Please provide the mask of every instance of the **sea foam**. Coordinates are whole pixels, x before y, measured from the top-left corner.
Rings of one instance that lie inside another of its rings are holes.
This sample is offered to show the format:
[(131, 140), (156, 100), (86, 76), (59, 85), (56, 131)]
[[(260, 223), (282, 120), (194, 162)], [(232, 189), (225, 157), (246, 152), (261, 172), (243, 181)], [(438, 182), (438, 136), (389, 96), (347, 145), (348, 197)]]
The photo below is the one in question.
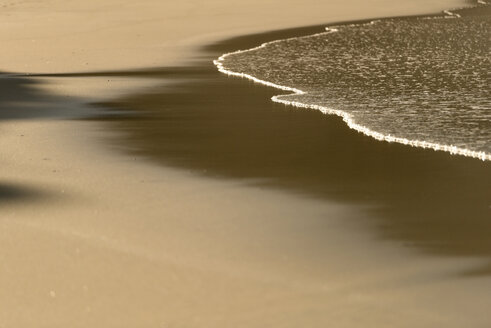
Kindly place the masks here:
[[(380, 132), (364, 124), (359, 124), (353, 114), (345, 110), (338, 109), (314, 103), (301, 101), (295, 99), (290, 100), (296, 96), (308, 95), (309, 92), (299, 88), (273, 82), (267, 79), (261, 78), (249, 73), (237, 71), (230, 68), (225, 64), (226, 60), (238, 55), (242, 55), (259, 51), (276, 44), (283, 43), (290, 40), (296, 40), (307, 37), (293, 37), (264, 43), (256, 47), (249, 49), (236, 51), (224, 54), (214, 61), (214, 63), (220, 72), (229, 75), (248, 79), (260, 84), (293, 93), (289, 95), (277, 95), (272, 97), (272, 101), (301, 108), (305, 108), (317, 110), (325, 114), (336, 115), (342, 118), (345, 123), (351, 128), (366, 135), (381, 141), (393, 142), (416, 147), (447, 152), (451, 154), (475, 158), (485, 161), (491, 160), (491, 154), (485, 151), (476, 150), (444, 143), (418, 139), (408, 138), (394, 134)], [(316, 37), (320, 37), (339, 32), (340, 27), (337, 26), (333, 27), (327, 27), (325, 32), (322, 32), (308, 36), (308, 38)], [(443, 13), (448, 17), (461, 18), (460, 15), (447, 10)], [(380, 22), (380, 20), (372, 21), (364, 25), (374, 25)], [(360, 26), (360, 24), (354, 24), (341, 27), (344, 29), (356, 26)]]

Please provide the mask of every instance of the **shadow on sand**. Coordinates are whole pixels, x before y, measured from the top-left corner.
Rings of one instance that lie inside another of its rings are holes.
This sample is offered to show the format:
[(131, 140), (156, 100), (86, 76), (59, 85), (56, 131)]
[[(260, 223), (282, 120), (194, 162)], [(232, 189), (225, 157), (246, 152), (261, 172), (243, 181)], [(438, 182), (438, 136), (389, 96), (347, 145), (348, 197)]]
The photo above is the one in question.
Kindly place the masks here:
[[(191, 169), (209, 176), (239, 179), (249, 183), (290, 190), (297, 193), (363, 207), (382, 238), (401, 241), (411, 247), (434, 253), (458, 256), (478, 256), (491, 258), (491, 163), (478, 160), (454, 156), (445, 153), (376, 141), (350, 129), (337, 117), (327, 116), (315, 111), (282, 106), (271, 102), (270, 97), (280, 93), (276, 90), (218, 73), (211, 60), (225, 52), (247, 48), (269, 40), (314, 33), (324, 28), (317, 26), (237, 38), (207, 47), (202, 58), (189, 66), (127, 72), (107, 72), (72, 74), (66, 76), (111, 75), (160, 78), (167, 81), (162, 87), (127, 96), (123, 98), (97, 105), (106, 108), (108, 113), (131, 110), (131, 116), (107, 116), (107, 126), (126, 132), (119, 145), (127, 150), (163, 164)], [(482, 271), (491, 274), (491, 267)]]
[(10, 184), (6, 183), (0, 183), (0, 205), (14, 202), (23, 201), (30, 201), (37, 200), (46, 196), (42, 193), (28, 188), (25, 188)]

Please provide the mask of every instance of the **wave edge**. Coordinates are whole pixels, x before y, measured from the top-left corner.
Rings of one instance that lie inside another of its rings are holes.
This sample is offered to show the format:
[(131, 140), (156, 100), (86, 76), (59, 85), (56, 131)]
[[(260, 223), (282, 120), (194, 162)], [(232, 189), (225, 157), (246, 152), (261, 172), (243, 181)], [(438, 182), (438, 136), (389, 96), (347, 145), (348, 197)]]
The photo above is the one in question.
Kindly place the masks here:
[[(408, 139), (384, 134), (373, 130), (356, 122), (350, 114), (341, 110), (330, 108), (324, 106), (293, 101), (289, 101), (281, 98), (297, 95), (304, 95), (306, 92), (297, 88), (276, 84), (272, 82), (260, 79), (249, 74), (229, 70), (225, 68), (224, 63), (225, 59), (229, 56), (254, 51), (260, 49), (272, 44), (289, 40), (300, 38), (305, 36), (298, 36), (294, 37), (281, 39), (263, 43), (261, 45), (248, 49), (235, 51), (223, 54), (218, 58), (213, 60), (213, 64), (217, 67), (218, 71), (229, 76), (234, 76), (248, 79), (260, 84), (282, 90), (292, 92), (292, 94), (274, 96), (270, 99), (274, 102), (299, 108), (304, 108), (317, 110), (327, 115), (335, 115), (341, 117), (348, 127), (367, 136), (371, 137), (379, 141), (383, 141), (391, 143), (397, 143), (414, 147), (446, 152), (452, 155), (457, 155), (479, 159), (483, 161), (491, 161), (491, 154), (481, 151), (476, 151), (451, 145), (441, 144), (420, 140)], [(324, 32), (317, 33), (306, 36), (308, 37), (313, 37), (338, 32), (338, 29), (333, 27), (326, 27)], [(460, 15), (455, 14), (448, 10), (442, 11), (447, 17), (460, 18)], [(375, 24), (378, 20), (373, 20), (367, 24)]]

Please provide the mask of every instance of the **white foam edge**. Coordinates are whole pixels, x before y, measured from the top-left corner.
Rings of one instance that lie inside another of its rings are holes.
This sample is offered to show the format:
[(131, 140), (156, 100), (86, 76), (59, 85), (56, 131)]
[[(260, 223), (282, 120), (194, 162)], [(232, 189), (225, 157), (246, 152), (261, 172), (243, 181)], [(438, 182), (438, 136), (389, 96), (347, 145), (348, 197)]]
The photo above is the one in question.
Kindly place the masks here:
[(453, 13), (453, 12), (449, 10), (445, 10), (442, 12), (448, 16), (446, 17), (455, 18), (459, 18), (462, 16), (456, 13)]
[[(307, 94), (305, 92), (296, 88), (281, 85), (266, 81), (245, 73), (236, 72), (229, 70), (224, 67), (224, 62), (226, 58), (230, 56), (254, 51), (268, 46), (269, 45), (289, 40), (297, 39), (303, 37), (313, 37), (337, 32), (338, 28), (326, 27), (326, 32), (322, 32), (306, 36), (288, 38), (262, 43), (261, 45), (245, 50), (239, 50), (224, 54), (213, 61), (219, 72), (228, 75), (248, 79), (260, 84), (282, 90), (293, 92), (289, 95), (278, 95), (271, 98), (273, 102), (279, 103), (300, 108), (304, 108), (317, 110), (325, 114), (334, 115), (341, 117), (348, 127), (365, 135), (380, 141), (385, 141), (391, 143), (397, 143), (425, 149), (431, 149), (437, 151), (443, 151), (453, 155), (457, 155), (479, 159), (483, 161), (491, 161), (491, 154), (481, 151), (476, 151), (451, 145), (440, 144), (426, 141), (408, 139), (380, 133), (360, 124), (356, 123), (351, 114), (340, 110), (329, 108), (324, 106), (293, 101), (282, 99), (284, 97)], [(372, 21), (366, 24), (374, 24), (379, 21)]]

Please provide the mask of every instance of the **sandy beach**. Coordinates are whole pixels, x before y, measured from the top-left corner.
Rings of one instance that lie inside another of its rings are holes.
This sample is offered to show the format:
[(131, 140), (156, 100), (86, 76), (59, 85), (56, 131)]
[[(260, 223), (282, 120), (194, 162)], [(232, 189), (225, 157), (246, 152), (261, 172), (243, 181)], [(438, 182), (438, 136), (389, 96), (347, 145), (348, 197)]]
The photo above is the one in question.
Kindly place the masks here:
[[(433, 13), (467, 4), (461, 1), (346, 1), (288, 3), (276, 1), (199, 2), (125, 1), (50, 1), (2, 3), (0, 38), (5, 50), (0, 55), (0, 88), (0, 141), (2, 173), (0, 179), (0, 327), (463, 327), (489, 327), (491, 320), (486, 313), (491, 303), (489, 268), (490, 244), (487, 238), (490, 176), (487, 162), (375, 141), (350, 131), (339, 119), (270, 103), (269, 98), (278, 92), (243, 80), (227, 78), (216, 71), (209, 58), (221, 53), (292, 35), (308, 34), (328, 23), (379, 17)], [(414, 217), (427, 220), (427, 229), (421, 229)], [(459, 225), (466, 215), (469, 225)]]

